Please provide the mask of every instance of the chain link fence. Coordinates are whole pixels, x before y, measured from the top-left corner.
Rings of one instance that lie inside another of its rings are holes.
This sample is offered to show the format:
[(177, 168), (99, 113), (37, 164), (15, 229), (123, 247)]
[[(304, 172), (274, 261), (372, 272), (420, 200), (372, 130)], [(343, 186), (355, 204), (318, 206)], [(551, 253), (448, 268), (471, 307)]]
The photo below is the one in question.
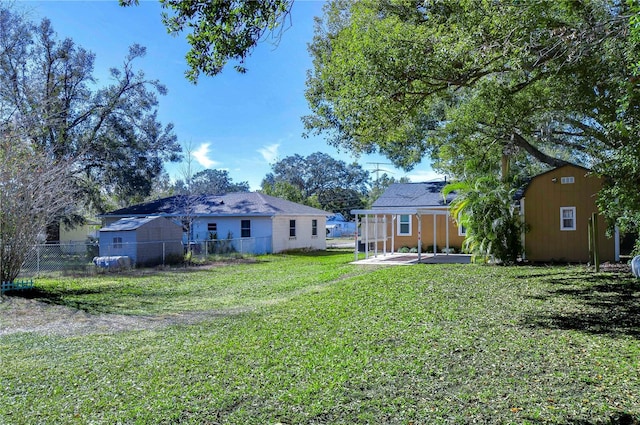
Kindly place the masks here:
[[(99, 269), (93, 262), (94, 257), (122, 255), (124, 245), (117, 250), (111, 245), (104, 245), (101, 253), (98, 243), (79, 243), (39, 244), (34, 246), (28, 254), (20, 273), (19, 278), (28, 278), (54, 274), (73, 275), (85, 275), (94, 273)], [(194, 241), (183, 245), (180, 254), (176, 255), (174, 250), (169, 249), (169, 244), (175, 246), (175, 242), (144, 242), (135, 244), (134, 248), (144, 256), (150, 252), (158, 252), (158, 265), (178, 264), (182, 263), (187, 259), (192, 262), (202, 262), (220, 257), (231, 257), (266, 254), (272, 251), (270, 236), (261, 238), (252, 238)]]
[(194, 241), (190, 242), (192, 259), (204, 260), (212, 256), (256, 255), (268, 254), (272, 252), (271, 237), (261, 237), (257, 238), (220, 239), (200, 241)]
[(34, 246), (28, 254), (21, 270), (20, 277), (33, 277), (40, 276), (44, 274), (57, 273), (70, 274), (79, 273), (84, 274), (94, 270), (92, 259), (99, 254), (99, 248), (97, 243), (62, 243), (60, 244), (39, 244)]

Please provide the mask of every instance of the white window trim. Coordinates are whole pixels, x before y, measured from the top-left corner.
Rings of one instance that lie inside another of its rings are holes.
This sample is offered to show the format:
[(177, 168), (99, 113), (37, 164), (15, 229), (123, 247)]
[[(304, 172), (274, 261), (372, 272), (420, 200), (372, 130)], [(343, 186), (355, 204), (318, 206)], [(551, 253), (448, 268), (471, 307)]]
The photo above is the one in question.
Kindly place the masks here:
[(461, 219), (462, 213), (459, 213), (458, 216), (458, 236), (462, 236), (466, 237), (467, 235), (466, 228), (460, 223)]
[(563, 176), (565, 177), (561, 177), (561, 184), (574, 184), (575, 182), (575, 178), (572, 176)]
[[(412, 216), (408, 214), (400, 214), (402, 215), (398, 215), (397, 224), (397, 235), (400, 236), (412, 236)], [(407, 216), (409, 220), (408, 223), (408, 231), (407, 233), (402, 233), (401, 230), (401, 224), (406, 224), (407, 224), (405, 221), (404, 223), (401, 221), (402, 217), (403, 216)]]
[[(560, 207), (560, 230), (563, 231), (575, 231), (576, 229), (576, 207)], [(564, 211), (572, 211), (572, 213), (573, 221), (572, 219), (573, 226), (569, 227), (565, 227), (564, 224), (564, 219), (563, 215)]]

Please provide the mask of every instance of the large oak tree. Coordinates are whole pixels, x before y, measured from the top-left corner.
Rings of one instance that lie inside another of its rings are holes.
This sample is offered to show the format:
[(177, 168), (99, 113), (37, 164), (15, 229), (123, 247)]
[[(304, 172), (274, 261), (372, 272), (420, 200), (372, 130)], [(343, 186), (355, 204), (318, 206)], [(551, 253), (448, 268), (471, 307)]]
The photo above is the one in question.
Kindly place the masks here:
[[(335, 1), (326, 6), (324, 19), (318, 21), (310, 51), (315, 62), (308, 78), (307, 98), (313, 114), (304, 118), (307, 131), (325, 134), (333, 145), (357, 152), (381, 152), (399, 166), (409, 169), (430, 155), (436, 169), (462, 180), (500, 173), (501, 158), (509, 158), (510, 173), (526, 177), (542, 167), (560, 166), (568, 161), (585, 165), (612, 178), (620, 155), (637, 164), (640, 158), (637, 147), (639, 82), (632, 71), (639, 58), (637, 41), (630, 37), (629, 24), (634, 19), (627, 3), (602, 0), (574, 1), (451, 1), (423, 2), (392, 0)], [(636, 188), (640, 185), (640, 170), (626, 167), (625, 172)], [(640, 208), (633, 199), (620, 208), (630, 213)], [(607, 185), (628, 192), (616, 179), (609, 179)], [(607, 197), (602, 203), (607, 206), (615, 201)], [(638, 226), (629, 219), (627, 229)]]
[(59, 39), (47, 18), (35, 25), (16, 12), (0, 4), (0, 126), (19, 128), (22, 136), (34, 149), (49, 156), (53, 163), (62, 162), (69, 164), (73, 172), (69, 174), (79, 193), (78, 204), (89, 204), (99, 211), (106, 209), (114, 202), (120, 204), (141, 200), (151, 191), (154, 179), (162, 173), (164, 161), (180, 160), (180, 148), (171, 124), (163, 125), (157, 119), (158, 94), (166, 94), (166, 88), (157, 81), (146, 78), (143, 72), (134, 68), (134, 61), (145, 54), (144, 46), (133, 45), (121, 67), (110, 69), (110, 82), (100, 86), (93, 76), (95, 55), (68, 39)]
[[(609, 179), (600, 201), (612, 221), (631, 231), (640, 223), (638, 190), (640, 172), (634, 165), (640, 161), (636, 139), (637, 131), (640, 5), (637, 0), (486, 1), (476, 0), (419, 1), (407, 0), (334, 0), (328, 4), (324, 20), (319, 20), (311, 51), (315, 64), (309, 76), (307, 96), (313, 113), (304, 119), (308, 131), (326, 134), (333, 144), (361, 153), (381, 152), (400, 166), (409, 169), (428, 155), (432, 157), (436, 168), (458, 178), (471, 179), (498, 173), (500, 158), (510, 159), (510, 177), (518, 181), (546, 167), (562, 165), (568, 161), (586, 165)], [(260, 0), (249, 2), (192, 0), (181, 2), (160, 0), (166, 11), (164, 19), (170, 32), (179, 32), (191, 27), (188, 77), (195, 81), (200, 72), (216, 76), (230, 59), (238, 61), (238, 69), (244, 71), (243, 61), (263, 35), (282, 27), (293, 0)], [(124, 5), (138, 2), (134, 0), (120, 0)]]

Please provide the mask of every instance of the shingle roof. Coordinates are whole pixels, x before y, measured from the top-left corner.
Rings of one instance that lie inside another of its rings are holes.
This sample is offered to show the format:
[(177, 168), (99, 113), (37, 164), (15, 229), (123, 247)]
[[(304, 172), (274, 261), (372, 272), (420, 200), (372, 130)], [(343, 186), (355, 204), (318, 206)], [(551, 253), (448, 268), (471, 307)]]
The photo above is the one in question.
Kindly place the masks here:
[(383, 194), (372, 204), (372, 208), (407, 207), (446, 207), (455, 197), (455, 192), (450, 193), (447, 197), (446, 204), (441, 190), (447, 185), (447, 182), (441, 181), (434, 182), (410, 183), (395, 183), (389, 186)]
[(195, 216), (262, 216), (291, 215), (326, 216), (332, 213), (257, 192), (238, 192), (221, 195), (179, 195), (132, 206), (107, 213), (102, 217), (118, 217), (155, 215), (172, 216), (183, 216), (188, 214)]

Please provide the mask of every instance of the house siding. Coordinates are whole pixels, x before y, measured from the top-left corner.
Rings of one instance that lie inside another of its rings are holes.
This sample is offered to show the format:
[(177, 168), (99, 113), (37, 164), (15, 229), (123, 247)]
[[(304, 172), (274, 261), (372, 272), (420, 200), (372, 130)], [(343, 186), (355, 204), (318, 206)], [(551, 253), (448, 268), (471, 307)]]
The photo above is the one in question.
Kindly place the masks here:
[[(276, 253), (292, 249), (301, 249), (326, 250), (326, 238), (325, 234), (326, 220), (326, 216), (278, 216), (273, 218), (273, 252)], [(289, 237), (290, 224), (290, 220), (296, 220), (296, 237)], [(317, 227), (318, 231), (316, 236), (312, 236), (312, 220), (317, 220)]]
[[(134, 262), (137, 256), (136, 241), (136, 236), (134, 231), (129, 231), (105, 232), (101, 231), (99, 235), (99, 256), (129, 256)], [(122, 239), (122, 243), (114, 246), (113, 240), (118, 237)]]
[(60, 227), (60, 243), (78, 243), (76, 242), (86, 243), (90, 237), (97, 237), (101, 225), (97, 223), (95, 224), (89, 224), (79, 225), (73, 228), (71, 228), (61, 222)]
[(216, 223), (217, 227), (217, 235), (218, 239), (227, 239), (230, 235), (232, 239), (241, 239), (241, 220), (251, 220), (251, 238), (262, 238), (271, 236), (271, 217), (248, 216), (232, 217), (208, 216), (210, 217), (199, 217), (194, 220), (193, 229), (193, 239), (200, 241), (210, 239), (210, 233), (207, 229), (208, 223)]
[[(528, 230), (525, 234), (525, 254), (527, 259), (537, 262), (552, 261), (580, 262), (585, 263), (589, 261), (588, 235), (588, 221), (592, 214), (597, 211), (596, 200), (598, 191), (602, 188), (602, 181), (597, 176), (586, 175), (588, 171), (582, 168), (573, 166), (564, 166), (535, 177), (524, 192), (524, 215)], [(606, 224), (602, 215), (598, 215), (598, 231), (599, 252), (601, 261), (615, 261), (615, 248), (614, 239), (606, 236)], [(575, 230), (560, 230), (560, 207), (575, 207)], [(562, 177), (573, 177), (574, 183), (562, 184)]]
[[(205, 216), (194, 219), (193, 230), (193, 241), (203, 241), (211, 239), (211, 233), (208, 229), (208, 223), (216, 223), (218, 240), (232, 239), (234, 248), (240, 252), (245, 252), (248, 250), (254, 254), (267, 254), (272, 252), (271, 242), (271, 226), (272, 218), (261, 216), (235, 216), (231, 217), (213, 216)], [(246, 238), (242, 238), (242, 230), (241, 225), (243, 220), (250, 220), (250, 237)]]

